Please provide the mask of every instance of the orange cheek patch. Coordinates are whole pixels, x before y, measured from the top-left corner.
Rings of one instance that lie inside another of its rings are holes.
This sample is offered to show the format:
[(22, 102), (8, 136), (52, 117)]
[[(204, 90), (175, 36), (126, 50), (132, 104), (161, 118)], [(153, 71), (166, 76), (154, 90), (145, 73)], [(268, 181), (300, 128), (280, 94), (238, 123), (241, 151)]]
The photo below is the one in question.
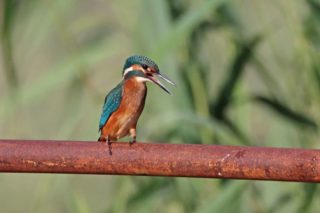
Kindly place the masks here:
[(137, 65), (133, 65), (131, 66), (133, 70), (138, 70), (144, 72), (143, 68), (141, 66)]

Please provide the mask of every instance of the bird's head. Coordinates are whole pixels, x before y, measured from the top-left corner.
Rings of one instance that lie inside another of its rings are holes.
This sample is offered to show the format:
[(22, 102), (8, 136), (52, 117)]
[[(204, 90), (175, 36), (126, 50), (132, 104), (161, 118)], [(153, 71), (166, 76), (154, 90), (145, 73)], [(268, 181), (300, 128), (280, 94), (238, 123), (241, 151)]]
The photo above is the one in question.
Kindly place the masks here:
[(149, 81), (155, 83), (168, 93), (170, 94), (169, 90), (155, 77), (157, 76), (163, 79), (169, 83), (173, 85), (175, 85), (176, 84), (167, 77), (161, 73), (156, 63), (152, 60), (145, 56), (137, 55), (133, 55), (135, 56), (130, 56), (126, 61), (123, 70), (123, 78), (126, 79), (133, 77), (138, 78), (136, 79), (142, 82), (144, 82)]

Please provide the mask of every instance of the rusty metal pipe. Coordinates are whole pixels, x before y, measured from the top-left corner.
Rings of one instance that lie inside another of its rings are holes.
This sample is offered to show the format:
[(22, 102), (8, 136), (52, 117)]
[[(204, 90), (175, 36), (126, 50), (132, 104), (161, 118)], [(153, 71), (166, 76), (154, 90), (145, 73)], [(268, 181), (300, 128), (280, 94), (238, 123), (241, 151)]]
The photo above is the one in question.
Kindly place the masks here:
[(89, 142), (54, 141), (0, 140), (0, 172), (54, 173), (100, 174), (127, 175), (167, 176), (178, 177), (192, 177), (215, 178), (269, 180), (307, 182), (320, 182), (320, 150), (315, 150), (283, 148), (250, 147), (206, 145), (172, 144), (137, 143), (130, 146), (128, 143), (123, 143), (119, 142), (111, 144), (111, 155), (109, 147), (106, 143)]

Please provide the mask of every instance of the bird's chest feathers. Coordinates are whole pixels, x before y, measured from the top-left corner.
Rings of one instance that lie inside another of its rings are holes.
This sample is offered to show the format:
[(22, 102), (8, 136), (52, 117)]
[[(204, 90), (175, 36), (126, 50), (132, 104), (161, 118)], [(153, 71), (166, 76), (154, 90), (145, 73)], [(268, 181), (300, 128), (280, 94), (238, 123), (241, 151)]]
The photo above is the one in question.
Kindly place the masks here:
[(119, 107), (119, 111), (121, 116), (118, 117), (118, 121), (123, 124), (127, 123), (128, 124), (133, 122), (137, 122), (138, 119), (144, 107), (147, 90), (145, 83), (140, 82), (133, 78), (125, 81), (123, 88), (122, 95), (122, 99), (121, 103)]

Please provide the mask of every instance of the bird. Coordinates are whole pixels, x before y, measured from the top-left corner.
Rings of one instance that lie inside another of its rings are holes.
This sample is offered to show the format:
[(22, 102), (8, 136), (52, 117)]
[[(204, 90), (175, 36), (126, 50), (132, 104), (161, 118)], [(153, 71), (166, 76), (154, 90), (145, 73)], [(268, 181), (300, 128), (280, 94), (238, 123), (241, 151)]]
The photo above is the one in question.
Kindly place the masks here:
[(147, 92), (146, 82), (151, 82), (157, 85), (170, 95), (170, 91), (155, 77), (159, 77), (167, 82), (175, 86), (175, 83), (166, 76), (160, 71), (158, 66), (154, 61), (147, 57), (142, 55), (133, 55), (126, 59), (122, 72), (122, 81), (106, 95), (102, 109), (99, 125), (100, 138), (97, 141), (104, 142), (116, 141), (119, 139), (127, 136), (131, 136), (130, 144), (136, 143), (136, 129), (138, 120), (144, 108)]

